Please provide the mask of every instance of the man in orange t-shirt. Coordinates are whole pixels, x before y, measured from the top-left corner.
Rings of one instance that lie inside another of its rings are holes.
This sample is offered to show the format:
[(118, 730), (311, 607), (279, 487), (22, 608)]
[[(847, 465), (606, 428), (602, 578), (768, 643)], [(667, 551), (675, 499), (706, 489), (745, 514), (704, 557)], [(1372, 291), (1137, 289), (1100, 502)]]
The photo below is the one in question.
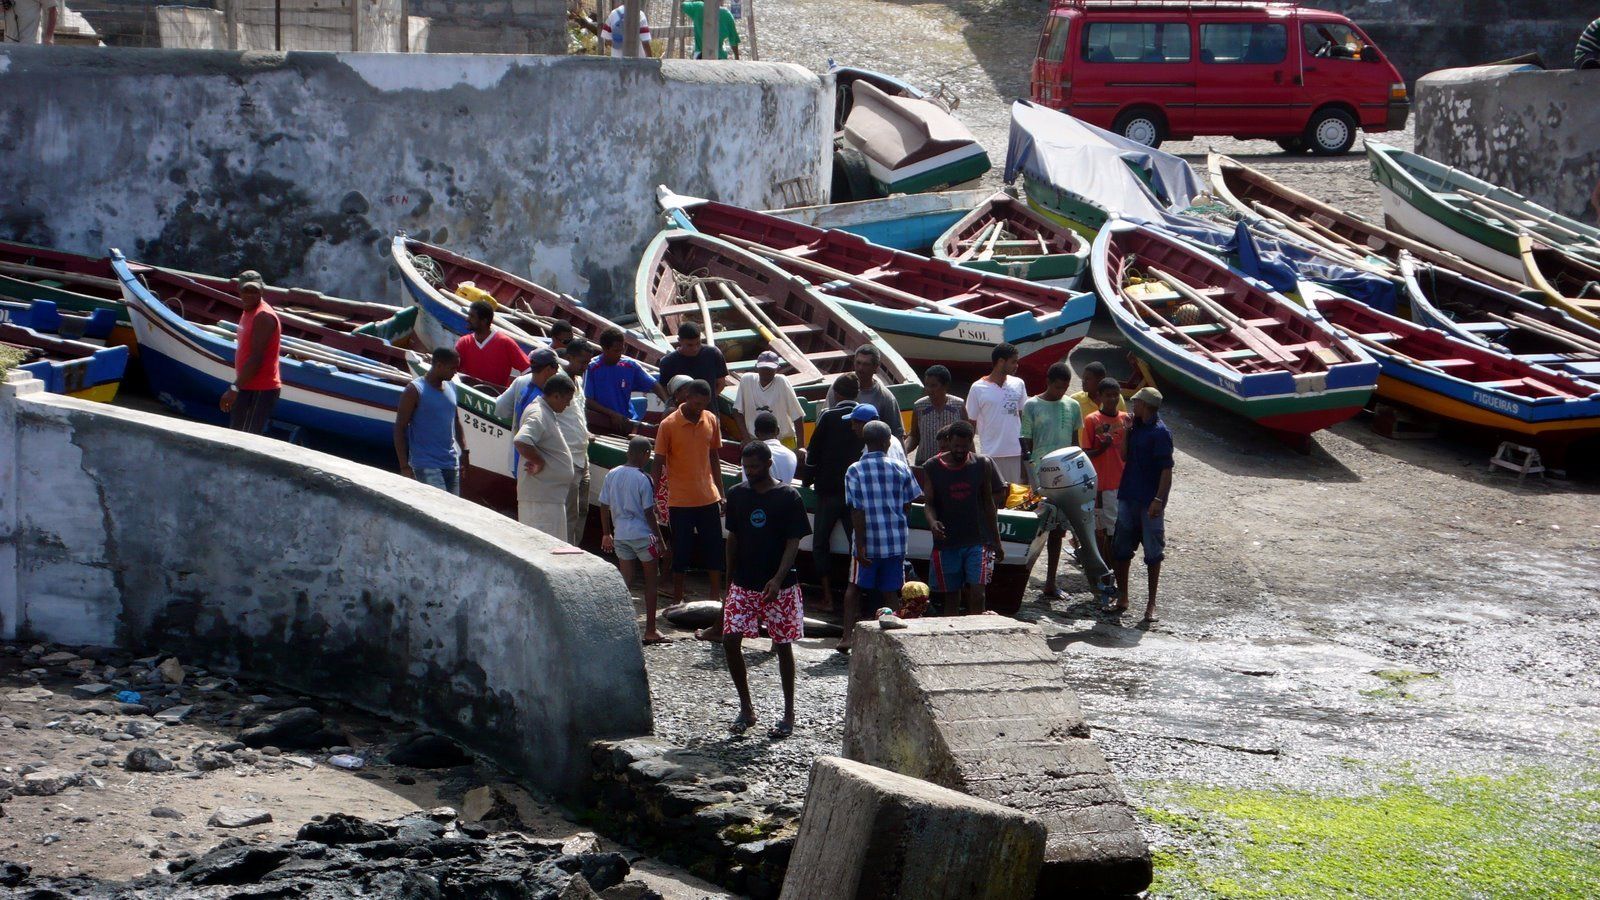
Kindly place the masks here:
[(1131, 424), (1131, 414), (1118, 410), (1122, 400), (1120, 385), (1115, 379), (1103, 378), (1097, 386), (1096, 392), (1100, 407), (1085, 418), (1080, 445), (1090, 458), (1096, 473), (1099, 494), (1096, 507), (1096, 539), (1104, 559), (1109, 559), (1109, 542), (1116, 525), (1119, 487), (1125, 464), (1126, 436)]
[(281, 323), (277, 314), (264, 298), (264, 287), (260, 274), (252, 269), (240, 274), (236, 280), (237, 290), (245, 308), (239, 319), (235, 351), (235, 379), (220, 398), (219, 408), (230, 416), (229, 428), (264, 435), (281, 392), (280, 356), (281, 340)]
[[(652, 476), (668, 480), (668, 516), (671, 533), (674, 593), (680, 603), (685, 601), (682, 576), (693, 567), (707, 570), (710, 586), (709, 599), (718, 600), (722, 595), (722, 576), (725, 565), (722, 520), (724, 499), (719, 455), (721, 432), (716, 414), (708, 409), (713, 395), (709, 383), (696, 379), (685, 388), (683, 405), (663, 419), (658, 430)], [(721, 640), (720, 627), (703, 630), (705, 640)]]

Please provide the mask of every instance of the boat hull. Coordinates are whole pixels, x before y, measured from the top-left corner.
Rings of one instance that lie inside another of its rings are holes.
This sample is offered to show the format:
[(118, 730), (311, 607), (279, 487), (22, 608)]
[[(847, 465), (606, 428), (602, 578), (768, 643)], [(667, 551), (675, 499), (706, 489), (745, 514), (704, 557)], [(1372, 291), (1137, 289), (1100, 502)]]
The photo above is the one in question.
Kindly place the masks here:
[(1008, 334), (1008, 323), (991, 320), (974, 320), (928, 313), (913, 313), (840, 298), (836, 302), (882, 338), (919, 371), (933, 365), (945, 365), (957, 374), (980, 375), (992, 369), (992, 348), (1008, 339), (1019, 350), (1019, 376), (1030, 385), (1045, 383), (1048, 367), (1064, 358), (1087, 335), (1096, 300), (1092, 294), (1080, 294), (1063, 307), (1058, 326), (1042, 330), (1029, 328), (1026, 334)]
[(1033, 180), (1023, 175), (1024, 194), (1031, 208), (1053, 222), (1076, 231), (1088, 240), (1092, 240), (1110, 219), (1108, 211), (1085, 199), (1055, 186)]
[(820, 206), (800, 207), (767, 211), (768, 215), (817, 228), (841, 230), (858, 235), (873, 243), (896, 249), (925, 254), (941, 234), (988, 197), (988, 192), (973, 190), (936, 193), (922, 193)]
[(127, 346), (117, 345), (96, 349), (91, 356), (72, 359), (42, 359), (17, 367), (43, 382), (46, 391), (85, 400), (108, 403), (115, 399), (126, 372), (129, 355)]
[(1521, 259), (1488, 242), (1482, 232), (1465, 233), (1457, 230), (1419, 208), (1403, 196), (1402, 192), (1383, 182), (1378, 182), (1378, 190), (1387, 219), (1394, 229), (1410, 237), (1452, 253), (1502, 276), (1522, 280), (1524, 275)]

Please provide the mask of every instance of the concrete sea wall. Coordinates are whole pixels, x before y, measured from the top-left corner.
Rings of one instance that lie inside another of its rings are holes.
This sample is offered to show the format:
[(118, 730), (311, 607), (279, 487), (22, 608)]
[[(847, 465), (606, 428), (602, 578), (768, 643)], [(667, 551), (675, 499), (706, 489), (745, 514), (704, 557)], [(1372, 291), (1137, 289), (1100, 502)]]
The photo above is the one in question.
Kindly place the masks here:
[(510, 767), (553, 794), (569, 795), (588, 783), (591, 741), (651, 733), (650, 701), (631, 599), (613, 567), (586, 553), (556, 553), (562, 544), (486, 509), (392, 474), (279, 442), (169, 418), (46, 394), (32, 381), (0, 384), (0, 637), (159, 650), (423, 724)]
[(1418, 81), (1416, 92), (1416, 152), (1525, 195), (1563, 214), (1593, 223), (1597, 216), (1588, 201), (1600, 177), (1600, 70), (1522, 71), (1512, 67), (1479, 67), (1435, 72)]
[(398, 228), (579, 296), (606, 312), (631, 308), (630, 286), (639, 255), (662, 221), (653, 200), (656, 185), (755, 207), (779, 204), (779, 183), (797, 179), (817, 198), (831, 178), (832, 79), (786, 64), (453, 54), (265, 53), (41, 47), (0, 49), (0, 237), (99, 255), (113, 245), (135, 258), (212, 273), (257, 268), (271, 280), (345, 295), (400, 302), (398, 275), (387, 261), (388, 240)]
[(1350, 17), (1382, 48), (1409, 84), (1438, 69), (1487, 64), (1531, 52), (1539, 53), (1548, 67), (1571, 66), (1572, 52), (1581, 31), (1598, 12), (1592, 5), (1554, 0), (1310, 0), (1303, 5), (1338, 11)]

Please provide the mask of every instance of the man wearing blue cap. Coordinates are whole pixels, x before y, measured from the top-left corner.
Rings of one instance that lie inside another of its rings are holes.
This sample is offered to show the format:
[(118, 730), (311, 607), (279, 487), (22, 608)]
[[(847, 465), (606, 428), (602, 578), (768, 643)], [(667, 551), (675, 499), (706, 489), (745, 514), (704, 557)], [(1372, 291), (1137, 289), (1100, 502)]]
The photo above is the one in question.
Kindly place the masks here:
[[(866, 447), (864, 434), (865, 426), (874, 421), (882, 421), (877, 409), (874, 405), (867, 403), (858, 403), (850, 413), (849, 418), (853, 430), (858, 437), (863, 439), (863, 457), (871, 451)], [(910, 468), (910, 464), (899, 441), (891, 441), (887, 454), (888, 458)]]

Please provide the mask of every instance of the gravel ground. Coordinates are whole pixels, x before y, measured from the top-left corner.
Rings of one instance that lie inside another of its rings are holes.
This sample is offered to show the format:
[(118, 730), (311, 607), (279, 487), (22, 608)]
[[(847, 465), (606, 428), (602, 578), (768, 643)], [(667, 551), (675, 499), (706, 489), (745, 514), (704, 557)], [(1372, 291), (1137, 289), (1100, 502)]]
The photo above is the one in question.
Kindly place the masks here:
[[(1171, 784), (1248, 785), (1358, 792), (1399, 764), (1435, 772), (1500, 772), (1537, 767), (1567, 770), (1592, 766), (1600, 720), (1593, 698), (1600, 683), (1600, 521), (1593, 484), (1532, 480), (1524, 485), (1485, 470), (1492, 446), (1446, 438), (1403, 442), (1377, 437), (1360, 418), (1319, 434), (1309, 456), (1291, 452), (1248, 423), (1179, 395), (1163, 411), (1179, 446), (1160, 624), (1148, 632), (1096, 617), (1084, 605), (1028, 603), (1022, 616), (1039, 621), (1082, 699), (1098, 740), (1138, 806)], [(1010, 99), (1023, 94), (1043, 6), (1033, 2), (894, 3), (877, 0), (765, 0), (760, 6), (763, 57), (824, 69), (828, 59), (892, 73), (929, 86), (943, 82), (963, 97), (958, 113), (1000, 162), (1004, 156)], [(686, 641), (648, 650), (659, 733), (751, 767), (785, 795), (804, 789), (804, 762), (818, 752), (838, 753), (846, 666), (821, 647), (800, 650), (800, 731), (786, 744), (754, 736), (731, 741), (722, 730), (737, 708), (716, 648)], [(1208, 148), (1231, 153), (1306, 191), (1369, 217), (1382, 216), (1360, 152), (1336, 160), (1282, 156), (1273, 143), (1210, 138), (1167, 146), (1199, 163)], [(1096, 357), (1126, 372), (1115, 332), (1102, 321), (1070, 358), (1076, 371)], [(776, 671), (768, 655), (750, 670), (764, 718), (778, 707)], [(1082, 602), (1083, 580), (1073, 572), (1063, 582)], [(1143, 578), (1136, 564), (1134, 602), (1143, 602)], [(1409, 130), (1382, 139), (1409, 148)]]

